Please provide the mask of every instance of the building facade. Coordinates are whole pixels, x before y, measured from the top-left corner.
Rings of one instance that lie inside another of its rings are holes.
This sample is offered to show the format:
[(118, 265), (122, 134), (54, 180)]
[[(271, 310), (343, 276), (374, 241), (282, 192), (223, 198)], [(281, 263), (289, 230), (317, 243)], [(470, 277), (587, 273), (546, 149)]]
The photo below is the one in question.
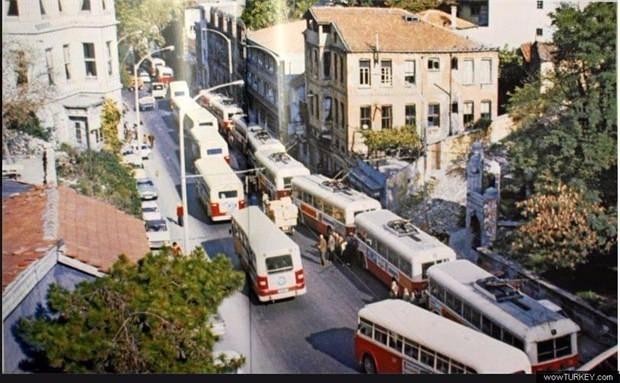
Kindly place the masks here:
[(430, 168), (442, 168), (441, 143), (444, 138), (467, 131), (481, 118), (493, 120), (497, 115), (498, 54), (496, 50), (459, 36), (449, 29), (433, 25), (406, 11), (392, 8), (313, 7), (306, 13), (305, 50), (306, 101), (308, 106), (307, 135), (309, 147), (309, 168), (330, 175), (347, 168), (356, 156), (365, 155), (367, 150), (363, 142), (363, 131), (368, 129), (377, 130), (408, 126), (415, 126), (419, 134), (425, 141), (431, 154)]
[(105, 98), (113, 99), (121, 110), (121, 91), (117, 47), (117, 24), (114, 0), (9, 0), (3, 2), (3, 69), (3, 92), (3, 99), (9, 93), (29, 89), (36, 92), (45, 92), (44, 106), (37, 114), (43, 128), (49, 129), (56, 144), (65, 143), (77, 148), (99, 150), (103, 145), (100, 123), (101, 106)]

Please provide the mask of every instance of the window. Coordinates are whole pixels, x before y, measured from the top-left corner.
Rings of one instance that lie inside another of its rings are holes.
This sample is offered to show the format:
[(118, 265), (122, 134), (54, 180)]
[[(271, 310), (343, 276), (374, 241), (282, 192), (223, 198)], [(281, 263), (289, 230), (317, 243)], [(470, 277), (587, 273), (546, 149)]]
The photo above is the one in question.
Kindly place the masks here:
[(470, 59), (466, 59), (463, 63), (463, 84), (473, 84), (474, 82), (474, 61)]
[(436, 364), (436, 369), (442, 373), (449, 373), (450, 367), (450, 362), (449, 358), (437, 353)]
[(405, 125), (408, 126), (416, 126), (416, 106), (415, 104), (405, 105)]
[(43, 0), (39, 0), (39, 4), (40, 10), (41, 15), (46, 15), (46, 12), (43, 4)]
[(220, 199), (237, 198), (237, 191), (235, 190), (232, 190), (228, 191), (220, 191), (218, 194), (218, 198)]
[(343, 83), (344, 83), (344, 69), (345, 61), (343, 57), (341, 57), (340, 60), (340, 82)]
[(466, 101), (465, 103), (464, 101), (463, 119), (463, 123), (464, 127), (468, 127), (472, 125), (473, 124), (474, 116), (474, 105), (473, 101)]
[(491, 119), (491, 101), (482, 101), (481, 104), (481, 111), (480, 118), (483, 119)]
[(108, 74), (111, 75), (112, 75), (113, 71), (112, 60), (112, 49), (111, 47), (112, 41), (107, 41), (106, 43), (107, 63)]
[(371, 118), (371, 106), (362, 106), (364, 107), (360, 107), (360, 128), (364, 129), (368, 129), (372, 127)]
[(313, 74), (316, 79), (318, 76), (318, 51), (315, 49), (313, 49), (313, 66), (312, 64)]
[(82, 142), (82, 134), (81, 125), (79, 122), (75, 122), (74, 124), (75, 130), (75, 135), (77, 144), (81, 144)]
[(536, 36), (542, 36), (543, 34), (543, 29), (541, 28), (536, 28)]
[(339, 55), (338, 55), (334, 53), (333, 57), (334, 59), (334, 80), (338, 81), (339, 69), (339, 60), (340, 62)]
[(95, 136), (95, 143), (99, 143), (100, 135), (99, 130), (93, 130), (93, 132)]
[(394, 333), (390, 332), (389, 343), (389, 347), (398, 351), (399, 354), (402, 353), (402, 349), (403, 344), (402, 337)]
[(341, 128), (344, 128), (345, 124), (345, 118), (344, 103), (342, 102), (340, 102), (340, 124)]
[(427, 67), (429, 71), (438, 71), (440, 68), (440, 62), (439, 58), (429, 58), (427, 63)]
[(72, 79), (71, 78), (70, 57), (70, 54), (69, 45), (67, 44), (63, 46), (64, 65), (66, 78), (68, 80)]
[(381, 63), (381, 84), (391, 86), (392, 84), (392, 64), (390, 60), (382, 60)]
[(371, 85), (370, 80), (370, 60), (360, 60), (359, 63), (360, 85), (366, 85), (370, 86)]
[(275, 256), (269, 257), (265, 259), (265, 263), (268, 275), (269, 274), (285, 271), (293, 269), (292, 258), (289, 254), (285, 254), (287, 255)]
[(401, 257), (399, 260), (399, 268), (404, 274), (408, 276), (412, 276), (412, 266), (411, 262), (406, 259)]
[(368, 337), (372, 337), (372, 327), (373, 327), (372, 323), (365, 321), (364, 319), (360, 319), (360, 322), (358, 326), (358, 331), (359, 333)]
[(391, 129), (392, 127), (392, 107), (393, 106), (390, 105), (386, 106), (382, 106), (381, 108), (382, 128), (383, 129)]
[(421, 347), (420, 358), (420, 362), (429, 366), (434, 369), (435, 356), (434, 352), (431, 350), (424, 347)]
[(405, 355), (417, 360), (419, 357), (419, 348), (418, 344), (409, 340), (405, 340), (404, 351)]
[(454, 101), (451, 106), (451, 112), (454, 113), (458, 113), (458, 109), (459, 109), (458, 107), (459, 105), (457, 101)]
[(543, 9), (543, 0), (537, 0), (537, 9)]
[(387, 338), (388, 338), (386, 329), (383, 328), (379, 326), (375, 325), (374, 336), (373, 335), (374, 340), (382, 344), (387, 345)]
[(415, 83), (415, 60), (406, 60), (405, 63), (405, 85), (414, 85)]
[(49, 85), (54, 85), (54, 76), (53, 63), (52, 48), (45, 49), (46, 68)]
[(482, 61), (481, 59), (481, 64), (480, 83), (483, 84), (491, 84), (492, 82), (492, 60), (490, 59), (483, 59)]
[(86, 76), (89, 77), (95, 77), (97, 76), (95, 56), (94, 43), (83, 43), (83, 51), (85, 64)]
[(539, 363), (544, 361), (566, 356), (571, 354), (572, 347), (571, 346), (571, 334), (557, 338), (537, 343), (538, 353), (538, 361)]
[(326, 79), (330, 79), (331, 73), (331, 52), (324, 52), (323, 55), (323, 66), (324, 78)]
[(18, 4), (17, 0), (7, 0), (8, 4), (8, 9), (7, 16), (19, 16)]
[(91, 7), (90, 0), (83, 0), (81, 10), (84, 11), (90, 11), (91, 9)]
[(458, 59), (457, 57), (453, 57), (451, 60), (451, 69), (454, 70), (458, 70)]
[(434, 104), (429, 104), (428, 108), (428, 112), (427, 123), (428, 127), (439, 127), (440, 125), (440, 104), (436, 103)]

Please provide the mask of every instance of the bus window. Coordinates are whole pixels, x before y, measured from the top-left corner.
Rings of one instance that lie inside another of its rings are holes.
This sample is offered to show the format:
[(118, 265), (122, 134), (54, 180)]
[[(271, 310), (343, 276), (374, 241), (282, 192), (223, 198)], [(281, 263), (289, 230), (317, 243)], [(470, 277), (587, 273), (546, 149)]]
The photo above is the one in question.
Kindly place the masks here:
[(419, 349), (418, 344), (409, 340), (405, 340), (404, 351), (405, 354), (410, 357), (414, 359), (418, 360), (419, 356)]
[(372, 327), (373, 327), (372, 323), (368, 322), (363, 319), (360, 319), (360, 324), (359, 322), (358, 329), (359, 333), (366, 336), (370, 338), (372, 337)]
[(400, 256), (399, 260), (399, 264), (398, 266), (401, 271), (406, 275), (410, 277), (411, 275), (412, 277), (412, 264), (406, 259)]
[(491, 333), (491, 322), (486, 316), (482, 316), (482, 326), (481, 330), (486, 334), (490, 335)]
[(465, 367), (464, 365), (460, 363), (455, 361), (451, 361), (451, 365), (450, 372), (452, 374), (463, 374), (465, 371)]
[(289, 188), (291, 187), (291, 183), (292, 177), (284, 177), (283, 179), (283, 183), (285, 188)]
[(491, 325), (491, 336), (494, 338), (501, 340), (501, 327), (492, 322)]
[(435, 356), (434, 352), (422, 346), (420, 352), (420, 362), (429, 366), (434, 369)]
[(555, 339), (555, 357), (557, 358), (563, 356), (570, 355), (571, 353), (571, 342), (570, 335), (568, 335), (558, 338)]
[(374, 340), (382, 344), (387, 345), (387, 330), (379, 326), (375, 326), (374, 335)]
[(341, 208), (334, 207), (333, 212), (333, 217), (337, 220), (342, 223), (344, 223), (345, 217), (344, 210), (340, 209)]
[(450, 362), (449, 358), (446, 357), (438, 353), (437, 352), (436, 363), (436, 369), (441, 372), (444, 373), (449, 373), (450, 367)]
[(402, 337), (394, 333), (390, 332), (389, 343), (389, 347), (394, 349), (396, 350), (400, 353), (402, 353), (402, 345), (403, 347)]
[(218, 193), (218, 198), (221, 199), (232, 198), (236, 198), (237, 196), (237, 192), (236, 190), (233, 190), (229, 191), (223, 191)]
[(328, 215), (333, 217), (333, 210), (332, 205), (326, 202), (324, 202), (323, 205), (323, 209), (324, 213)]
[(422, 271), (422, 278), (424, 279), (428, 278), (427, 277), (426, 273), (428, 269), (429, 268), (434, 265), (434, 262), (428, 262), (421, 265)]
[(287, 255), (276, 256), (267, 258), (265, 260), (268, 274), (271, 274), (279, 272), (288, 271), (293, 269), (292, 260), (291, 256), (287, 254)]
[(223, 152), (221, 148), (215, 148), (211, 149), (207, 149), (206, 153), (208, 154), (206, 155), (213, 155), (222, 154), (222, 152)]

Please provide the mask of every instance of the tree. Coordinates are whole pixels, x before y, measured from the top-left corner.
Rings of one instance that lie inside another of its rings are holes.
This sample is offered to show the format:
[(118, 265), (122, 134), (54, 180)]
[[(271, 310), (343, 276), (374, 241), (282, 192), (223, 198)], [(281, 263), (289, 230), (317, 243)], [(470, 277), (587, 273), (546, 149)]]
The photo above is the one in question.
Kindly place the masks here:
[(105, 148), (107, 150), (118, 155), (122, 146), (122, 144), (118, 136), (118, 129), (121, 118), (121, 113), (117, 106), (115, 101), (109, 98), (106, 98), (103, 103), (101, 115), (101, 127)]
[(442, 0), (386, 0), (383, 2), (385, 6), (404, 9), (410, 12), (415, 13), (420, 12), (425, 10), (437, 8), (442, 2)]
[(524, 66), (523, 59), (517, 50), (511, 50), (506, 47), (499, 51), (499, 68), (498, 91), (498, 99), (500, 114), (504, 113), (506, 111), (508, 99), (517, 86), (522, 86), (528, 76)]
[(383, 129), (378, 131), (368, 130), (362, 132), (365, 139), (365, 143), (368, 148), (369, 157), (378, 152), (395, 151), (410, 156), (418, 156), (422, 148), (422, 142), (415, 128), (411, 126), (404, 126), (404, 127), (393, 129)]
[(538, 270), (543, 271), (551, 269), (567, 269), (574, 270), (576, 266), (587, 262), (590, 255), (597, 252), (608, 251), (613, 244), (610, 238), (615, 236), (616, 232), (610, 233), (604, 232), (609, 225), (601, 225), (602, 221), (609, 220), (600, 204), (588, 200), (582, 192), (577, 189), (558, 182), (555, 186), (548, 185), (541, 191), (525, 201), (517, 202), (517, 207), (522, 208), (522, 215), (527, 219), (526, 223), (518, 228), (512, 244), (512, 250), (526, 257), (525, 261)]
[(76, 373), (209, 373), (230, 371), (243, 364), (244, 359), (220, 359), (223, 363), (217, 363), (212, 348), (218, 337), (212, 334), (209, 322), (224, 298), (241, 288), (244, 274), (234, 271), (228, 258), (219, 255), (210, 261), (200, 247), (185, 256), (173, 256), (169, 248), (165, 248), (158, 254), (149, 253), (135, 265), (124, 256), (120, 256), (108, 275), (91, 282), (82, 282), (73, 292), (53, 284), (48, 293), (48, 311), (38, 318), (24, 319), (18, 324), (18, 333), (25, 342), (35, 350), (35, 360), (52, 370)]
[(286, 0), (253, 0), (247, 3), (242, 13), (241, 18), (247, 27), (252, 30), (255, 30), (264, 28), (287, 21), (289, 16), (289, 7)]

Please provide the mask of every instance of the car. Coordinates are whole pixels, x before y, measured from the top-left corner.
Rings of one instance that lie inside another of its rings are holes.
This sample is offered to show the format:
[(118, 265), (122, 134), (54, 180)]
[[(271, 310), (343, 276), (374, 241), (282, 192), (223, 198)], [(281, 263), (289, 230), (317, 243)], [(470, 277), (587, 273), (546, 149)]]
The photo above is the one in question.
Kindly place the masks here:
[(219, 313), (215, 313), (209, 320), (209, 324), (211, 328), (212, 332), (212, 334), (217, 336), (219, 337), (223, 336), (226, 332), (226, 326), (225, 322)]
[(150, 200), (157, 199), (158, 195), (157, 196), (157, 191), (153, 182), (150, 178), (144, 177), (145, 178), (140, 178), (136, 180), (137, 189), (141, 199), (144, 200)]
[(142, 159), (148, 159), (151, 153), (151, 149), (148, 144), (142, 144), (140, 150), (140, 154)]
[(162, 219), (161, 213), (158, 204), (154, 201), (143, 201), (141, 206), (142, 208), (142, 219), (145, 221), (154, 220), (158, 220)]
[(167, 226), (165, 219), (157, 219), (155, 220), (149, 220), (145, 221), (145, 228), (148, 241), (151, 249), (155, 249), (170, 245), (170, 233)]
[[(231, 350), (225, 350), (223, 351), (214, 351), (213, 355), (214, 359), (214, 367), (221, 367), (225, 366), (223, 360), (239, 359), (241, 358), (241, 354), (235, 351)], [(242, 369), (243, 366), (238, 366), (235, 370), (224, 372), (230, 374), (242, 374), (244, 373)]]
[(153, 110), (155, 107), (156, 99), (152, 96), (144, 96), (139, 99), (138, 104), (140, 111), (149, 110)]
[(132, 148), (126, 148), (121, 151), (122, 161), (123, 163), (128, 165), (134, 168), (143, 168), (144, 166), (142, 159)]
[(143, 70), (140, 70), (139, 74), (138, 72), (138, 76), (143, 82), (144, 83), (149, 83), (151, 82), (151, 78), (147, 71)]
[(153, 82), (151, 86), (151, 95), (156, 99), (161, 98), (165, 98), (166, 96), (167, 91), (166, 84), (159, 82)]
[(134, 91), (137, 84), (138, 90), (143, 90), (143, 80), (139, 77), (130, 76), (129, 83), (128, 87), (129, 91)]

